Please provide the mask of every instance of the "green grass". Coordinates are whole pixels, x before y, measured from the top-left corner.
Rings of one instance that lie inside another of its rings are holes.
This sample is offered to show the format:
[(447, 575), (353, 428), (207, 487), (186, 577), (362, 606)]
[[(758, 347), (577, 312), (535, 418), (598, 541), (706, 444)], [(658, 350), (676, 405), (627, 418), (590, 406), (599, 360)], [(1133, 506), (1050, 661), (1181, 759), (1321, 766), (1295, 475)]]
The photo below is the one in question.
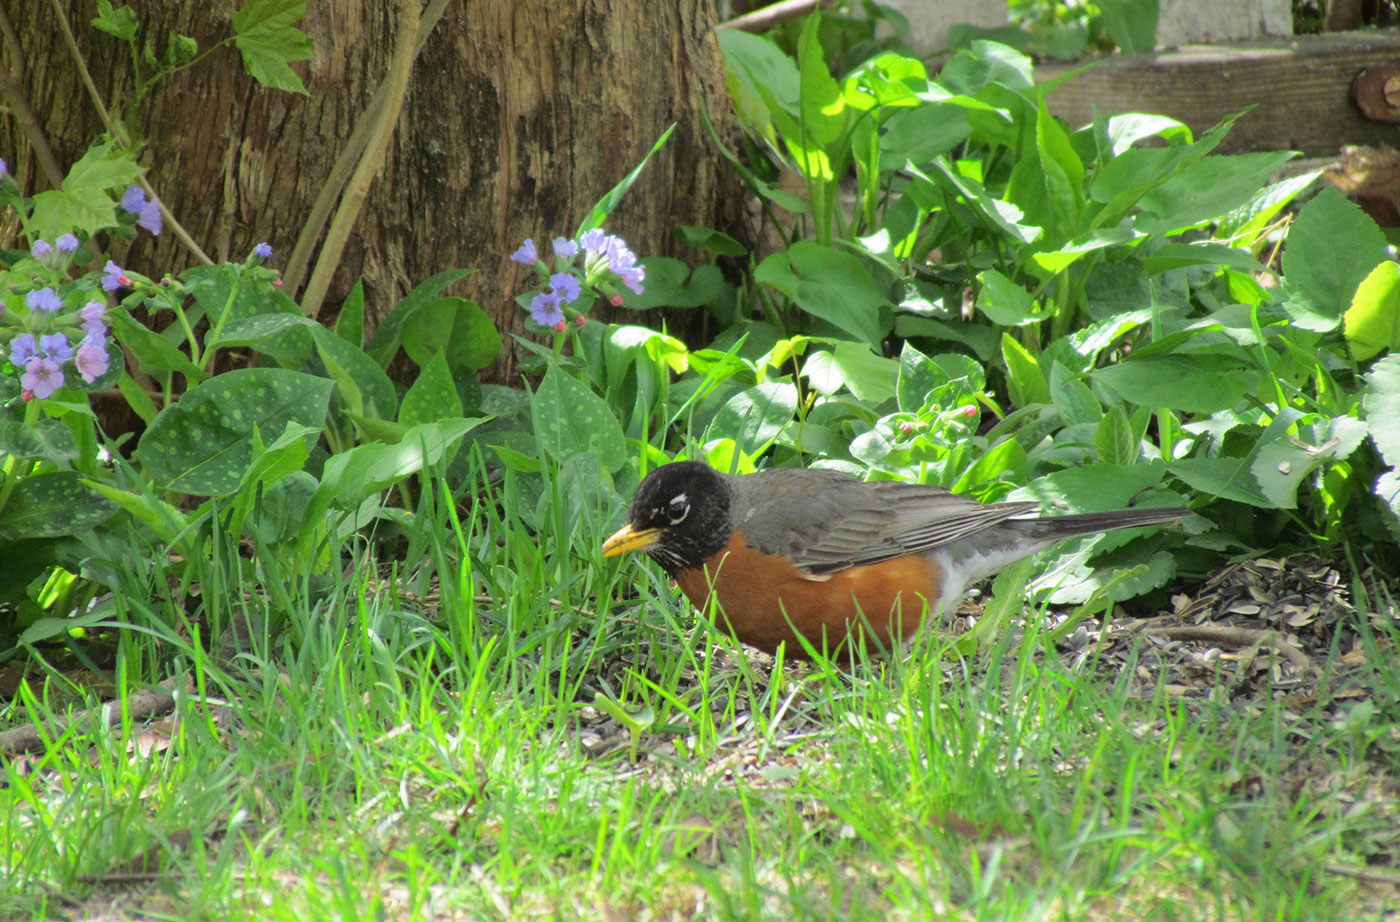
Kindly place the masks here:
[[(931, 631), (906, 656), (843, 667), (756, 659), (691, 615), (652, 566), (600, 560), (596, 550), (618, 508), (602, 500), (580, 500), (551, 482), (484, 481), (479, 463), (454, 496), (435, 478), (402, 536), (328, 580), (309, 574), (293, 592), (300, 609), (270, 618), (252, 570), (227, 540), (216, 560), (140, 569), (154, 549), (134, 548), (116, 610), (126, 630), (107, 630), (31, 660), (21, 690), (0, 714), (6, 726), (45, 721), (175, 675), (189, 686), (172, 717), (62, 735), (45, 753), (6, 762), (0, 807), (0, 914), (6, 917), (256, 918), (865, 919), (1352, 919), (1396, 911), (1400, 884), (1374, 880), (1392, 868), (1400, 744), (1400, 672), (1395, 631), (1364, 627), (1362, 684), (1348, 684), (1340, 710), (1326, 675), (1311, 705), (1273, 696), (1180, 698), (1152, 670), (1054, 654), (1034, 620), (974, 659)], [(114, 653), (99, 679), (73, 656)], [(247, 645), (216, 641), (232, 623), (249, 626)]]

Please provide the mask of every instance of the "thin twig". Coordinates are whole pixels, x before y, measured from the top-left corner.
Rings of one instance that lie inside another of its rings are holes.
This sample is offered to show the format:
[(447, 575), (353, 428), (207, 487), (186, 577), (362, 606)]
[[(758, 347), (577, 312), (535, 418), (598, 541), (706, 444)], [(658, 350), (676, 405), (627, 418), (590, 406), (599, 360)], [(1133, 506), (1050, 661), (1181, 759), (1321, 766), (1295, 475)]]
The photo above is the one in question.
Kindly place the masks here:
[[(378, 123), (390, 90), (387, 76), (376, 90), (325, 180), (302, 227), (282, 275), (286, 293), (295, 297), (305, 275), (314, 247), (358, 159), (367, 146), (372, 131)], [(450, 0), (432, 0), (424, 10), (416, 32), (414, 52), (415, 61)]]
[(18, 78), (10, 70), (0, 67), (0, 88), (35, 153), (40, 167), (49, 181), (52, 188), (58, 188), (66, 175), (48, 142), (41, 126), (21, 88)]
[[(81, 52), (67, 18), (58, 0), (50, 0), (62, 29), (69, 51), (97, 112), (108, 132), (121, 146), (128, 147), (130, 142), (121, 124), (114, 120), (102, 100)], [(164, 204), (143, 175), (136, 181), (151, 199), (155, 199), (164, 221), (174, 235), (195, 257), (206, 265), (214, 263)]]
[(45, 737), (54, 738), (62, 735), (71, 727), (90, 722), (95, 730), (97, 726), (114, 726), (120, 723), (125, 713), (133, 720), (141, 720), (171, 711), (175, 705), (174, 689), (185, 684), (184, 679), (168, 679), (157, 687), (139, 690), (129, 696), (123, 709), (121, 701), (109, 701), (100, 706), (82, 711), (70, 719), (56, 721), (47, 727), (47, 734), (40, 734), (38, 722), (12, 728), (0, 733), (0, 752), (7, 755), (43, 749)]
[(1189, 625), (1187, 626), (1147, 627), (1140, 632), (1177, 640), (1199, 640), (1239, 647), (1248, 647), (1263, 644), (1271, 646), (1286, 658), (1300, 671), (1311, 672), (1313, 667), (1311, 659), (1300, 649), (1274, 630), (1249, 629), (1229, 626), (1211, 625)]
[(376, 173), (382, 167), (385, 151), (399, 117), (414, 62), (419, 12), (419, 0), (402, 0), (397, 42), (390, 62), (387, 97), (375, 123), (371, 138), (342, 198), (339, 208), (327, 231), (325, 239), (301, 302), (304, 315), (316, 319), (332, 276), (339, 264), (344, 247), (361, 211)]
[(780, 0), (782, 1), (715, 25), (716, 30), (731, 29), (754, 33), (758, 33), (787, 21), (810, 13), (820, 4), (823, 8), (835, 5), (833, 0)]
[(1370, 882), (1388, 884), (1394, 886), (1400, 886), (1400, 872), (1385, 868), (1377, 868), (1345, 865), (1333, 862), (1327, 862), (1323, 866), (1328, 873), (1360, 879)]

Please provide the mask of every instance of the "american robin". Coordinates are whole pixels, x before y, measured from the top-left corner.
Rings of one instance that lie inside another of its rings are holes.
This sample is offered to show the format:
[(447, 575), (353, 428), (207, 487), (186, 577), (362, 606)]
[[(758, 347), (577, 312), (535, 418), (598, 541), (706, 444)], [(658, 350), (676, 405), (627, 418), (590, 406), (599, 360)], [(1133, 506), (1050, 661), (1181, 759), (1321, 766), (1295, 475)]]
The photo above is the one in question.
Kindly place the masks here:
[(834, 470), (780, 469), (745, 475), (724, 475), (702, 462), (685, 461), (660, 466), (640, 482), (625, 525), (602, 544), (603, 557), (639, 550), (656, 560), (703, 613), (713, 590), (724, 626), (740, 641), (772, 653), (786, 641), (789, 655), (803, 655), (794, 628), (817, 649), (836, 650), (866, 623), (881, 646), (911, 637), (927, 609), (951, 614), (969, 585), (1011, 563), (1072, 536), (1173, 521), (1189, 513), (1183, 508), (1147, 508), (1038, 518), (1032, 501), (984, 504), (939, 487), (898, 482), (864, 482)]

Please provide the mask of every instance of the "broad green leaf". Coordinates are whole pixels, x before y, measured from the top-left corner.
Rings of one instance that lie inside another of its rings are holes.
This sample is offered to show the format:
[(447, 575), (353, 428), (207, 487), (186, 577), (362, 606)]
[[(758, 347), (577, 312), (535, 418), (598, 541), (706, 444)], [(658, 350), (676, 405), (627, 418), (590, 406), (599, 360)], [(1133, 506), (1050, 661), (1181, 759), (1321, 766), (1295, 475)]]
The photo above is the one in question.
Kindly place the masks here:
[(1378, 265), (1360, 284), (1344, 317), (1344, 331), (1349, 349), (1356, 360), (1364, 362), (1383, 352), (1400, 350), (1400, 265), (1387, 259)]
[(715, 229), (688, 225), (678, 225), (676, 229), (677, 236), (687, 245), (707, 252), (714, 256), (726, 256), (735, 257), (747, 255), (748, 251), (738, 240)]
[(1199, 160), (1209, 154), (1223, 139), (1240, 113), (1223, 119), (1194, 143), (1178, 143), (1167, 147), (1131, 148), (1106, 163), (1095, 174), (1090, 186), (1090, 198), (1107, 206), (1095, 219), (1098, 226), (1112, 226), (1146, 193), (1167, 179), (1186, 164)]
[(1021, 326), (1037, 323), (1052, 315), (1052, 311), (1041, 309), (1026, 290), (996, 269), (986, 269), (977, 275), (981, 286), (977, 294), (976, 307), (997, 326)]
[(1052, 364), (1050, 379), (1050, 398), (1067, 426), (1090, 424), (1097, 425), (1104, 415), (1104, 411), (1088, 386), (1066, 366), (1059, 362)]
[(88, 531), (112, 516), (116, 509), (115, 505), (86, 486), (76, 471), (53, 471), (20, 478), (14, 485), (0, 519), (0, 539), (11, 541), (28, 538), (55, 537)]
[(462, 415), (462, 405), (444, 354), (441, 350), (423, 365), (417, 378), (405, 394), (399, 410), (398, 422), (407, 426), (412, 426)]
[(412, 315), (438, 297), (442, 290), (474, 273), (474, 269), (455, 269), (438, 273), (420, 283), (393, 308), (377, 327), (365, 351), (383, 368), (387, 368), (400, 347), (403, 325)]
[(1171, 462), (1168, 469), (1171, 473), (1197, 492), (1266, 509), (1273, 508), (1273, 504), (1263, 493), (1250, 469), (1251, 458), (1221, 457), (1203, 457), (1199, 458), (1186, 458)]
[(931, 392), (950, 378), (946, 371), (906, 340), (903, 345), (899, 362), (899, 371), (897, 381), (897, 403), (900, 410), (906, 413), (918, 413), (925, 405)]
[(333, 383), (326, 379), (280, 369), (235, 369), (212, 378), (187, 392), (178, 403), (164, 408), (142, 436), (135, 452), (147, 475), (164, 489), (196, 495), (223, 496), (235, 492), (254, 458), (254, 431), (276, 439), (290, 422), (319, 430), (324, 421)]
[(1376, 362), (1367, 374), (1362, 406), (1363, 415), (1369, 427), (1371, 438), (1386, 463), (1394, 468), (1400, 469), (1400, 355), (1389, 355)]
[(1092, 371), (1094, 380), (1111, 390), (1124, 400), (1142, 407), (1208, 414), (1233, 406), (1256, 382), (1257, 375), (1230, 359), (1175, 353), (1137, 358)]
[(1133, 233), (1125, 228), (1109, 228), (1077, 236), (1056, 250), (1036, 253), (1031, 256), (1032, 268), (1039, 268), (1043, 276), (1053, 275), (1060, 272), (1090, 253), (1126, 243), (1133, 239)]
[(483, 421), (479, 418), (458, 418), (427, 423), (408, 429), (400, 442), (393, 444), (371, 443), (334, 455), (326, 461), (320, 485), (307, 509), (299, 535), (298, 553), (305, 556), (315, 536), (314, 527), (332, 506), (343, 511), (353, 511), (380, 492), (425, 469), (439, 463), (464, 435)]
[(926, 175), (911, 166), (906, 169), (913, 176), (924, 179), (949, 189), (955, 194), (960, 196), (985, 219), (1008, 235), (1011, 240), (1027, 244), (1034, 242), (1043, 234), (1042, 227), (1022, 223), (1024, 215), (1017, 206), (989, 195), (981, 183), (969, 177), (964, 176), (947, 163), (946, 158), (940, 157), (934, 160), (934, 173)]
[(474, 372), (484, 368), (496, 359), (501, 349), (501, 339), (495, 324), (476, 303), (464, 298), (444, 297), (431, 300), (405, 319), (401, 334), (402, 346), (411, 359), (421, 367), (442, 353), (450, 369), (466, 368)]
[(1264, 266), (1257, 261), (1249, 251), (1228, 245), (1208, 242), (1190, 243), (1171, 242), (1158, 247), (1142, 258), (1142, 266), (1145, 272), (1152, 275), (1175, 269), (1196, 265), (1206, 265), (1230, 267), (1249, 273), (1266, 271)]
[(1174, 144), (1191, 144), (1191, 131), (1185, 123), (1164, 115), (1136, 113), (1127, 113), (1111, 117), (1107, 120), (1105, 136), (1109, 143), (1108, 151), (1114, 156), (1119, 156), (1139, 141), (1156, 136)]
[(313, 58), (314, 49), (310, 38), (294, 25), (303, 18), (306, 0), (247, 0), (242, 8), (233, 14), (231, 22), (235, 33), (234, 41), (242, 56), (245, 68), (250, 75), (267, 87), (307, 94), (302, 81), (288, 65), (292, 62)]
[(130, 153), (118, 147), (114, 141), (109, 140), (90, 147), (69, 170), (59, 189), (46, 190), (35, 195), (28, 230), (36, 238), (52, 239), (62, 234), (71, 232), (85, 238), (117, 224), (116, 205), (109, 190), (124, 188), (138, 178), (145, 171), (135, 161)]
[(551, 363), (531, 401), (535, 431), (545, 453), (557, 464), (578, 453), (590, 452), (598, 456), (603, 467), (610, 472), (616, 472), (626, 461), (627, 454), (624, 434), (620, 424), (605, 401), (597, 396), (589, 387), (575, 379), (557, 365)]
[(1126, 465), (1135, 462), (1139, 454), (1138, 446), (1127, 417), (1121, 407), (1113, 406), (1102, 417), (1095, 429), (1094, 442), (1099, 462), (1117, 465)]
[(643, 292), (639, 294), (626, 287), (622, 288), (623, 306), (634, 311), (659, 307), (696, 307), (711, 303), (719, 298), (724, 289), (725, 283), (721, 270), (713, 265), (702, 265), (692, 270), (682, 261), (668, 257), (648, 257), (639, 261), (646, 271)]
[(1353, 300), (1360, 284), (1387, 257), (1385, 237), (1374, 221), (1333, 187), (1329, 185), (1300, 210), (1289, 231), (1283, 256), (1285, 308), (1296, 323), (1305, 329), (1322, 332), (1334, 329)]
[(880, 343), (883, 337), (879, 310), (889, 302), (858, 257), (811, 241), (801, 241), (785, 251), (773, 253), (762, 262), (754, 272), (755, 281), (769, 285), (786, 295), (803, 310), (852, 334), (860, 341), (872, 345)]
[(794, 418), (797, 407), (797, 388), (792, 384), (780, 382), (765, 382), (734, 395), (715, 416), (707, 431), (711, 438), (718, 436), (733, 438), (740, 449), (752, 456), (758, 456)]
[(143, 422), (148, 425), (157, 416), (158, 410), (152, 397), (130, 374), (123, 370), (120, 375), (117, 384), (118, 389), (127, 403)]
[(178, 372), (193, 386), (209, 377), (208, 373), (193, 364), (188, 357), (164, 337), (134, 320), (123, 308), (108, 311), (106, 318), (116, 330), (118, 339), (135, 357), (142, 371), (155, 377), (163, 379), (168, 372)]
[(325, 520), (307, 521), (306, 511), (313, 501), (319, 484), (314, 477), (302, 470), (295, 470), (271, 483), (263, 493), (254, 515), (248, 523), (248, 528), (254, 540), (265, 546), (281, 545), (300, 534), (304, 527), (310, 535), (324, 534)]
[(1348, 417), (1337, 417), (1315, 426), (1317, 445), (1305, 444), (1292, 437), (1280, 438), (1259, 447), (1250, 469), (1264, 494), (1277, 508), (1285, 509), (1297, 507), (1296, 489), (1310, 472), (1327, 460), (1343, 460), (1351, 454), (1366, 436), (1368, 428), (1364, 422)]
[(1159, 460), (1140, 463), (1116, 464), (1101, 462), (1058, 471), (1036, 479), (1010, 493), (1007, 499), (1015, 501), (1034, 501), (1075, 512), (1095, 512), (1115, 510), (1140, 505), (1145, 507), (1174, 505), (1173, 501), (1139, 503), (1140, 495), (1159, 485), (1165, 478), (1167, 467)]
[(1018, 407), (1025, 407), (1033, 404), (1050, 402), (1048, 384), (1036, 358), (1022, 345), (1008, 334), (1003, 334), (1001, 342), (1002, 355), (1007, 367), (1009, 392), (1013, 404)]
[(0, 456), (6, 455), (23, 460), (43, 460), (55, 464), (64, 464), (77, 456), (77, 447), (72, 432), (58, 420), (42, 418), (34, 426), (19, 420), (0, 420)]
[(1128, 54), (1152, 52), (1155, 46), (1160, 0), (1097, 0), (1107, 33), (1120, 50)]
[(216, 337), (206, 343), (206, 349), (248, 347), (290, 366), (301, 366), (310, 354), (313, 343), (308, 328), (318, 326), (314, 321), (298, 313), (268, 313), (233, 320), (221, 326)]
[(333, 328), (337, 336), (359, 349), (364, 348), (364, 304), (363, 279), (358, 279), (342, 305)]
[(1133, 223), (1138, 232), (1149, 234), (1166, 234), (1192, 227), (1217, 218), (1249, 202), (1257, 191), (1280, 166), (1296, 155), (1293, 151), (1210, 156), (1188, 164), (1160, 185), (1148, 191), (1139, 199), (1138, 204), (1143, 213)]
[(885, 171), (902, 169), (907, 161), (922, 166), (938, 155), (946, 153), (971, 135), (971, 127), (961, 106), (947, 104), (927, 104), (898, 112), (887, 120), (879, 133), (880, 169)]
[(113, 7), (110, 0), (97, 0), (98, 15), (91, 20), (91, 25), (99, 30), (114, 36), (124, 41), (134, 41), (140, 23), (135, 9), (127, 6)]
[(831, 396), (844, 386), (860, 400), (875, 406), (893, 396), (898, 365), (896, 361), (874, 354), (866, 344), (844, 341), (835, 341), (830, 350), (814, 350), (809, 352), (803, 366), (803, 374), (808, 377), (813, 389), (825, 396)]
[(664, 362), (675, 374), (681, 374), (689, 367), (691, 356), (682, 340), (645, 327), (627, 325), (609, 329), (608, 342), (627, 356), (642, 351), (654, 362)]
[(399, 399), (393, 383), (380, 365), (358, 346), (316, 324), (312, 330), (319, 357), (335, 384), (343, 406), (353, 413), (387, 420), (395, 418)]
[(1322, 174), (1322, 170), (1314, 170), (1281, 180), (1258, 191), (1245, 205), (1233, 210), (1222, 219), (1217, 237), (1221, 239), (1232, 239), (1239, 246), (1251, 248), (1257, 244), (1260, 235), (1274, 220), (1280, 211), (1315, 182)]
[(798, 45), (798, 58), (800, 75), (802, 128), (805, 133), (803, 138), (824, 147), (840, 139), (846, 127), (845, 100), (840, 88), (829, 72), (819, 38), (822, 19), (818, 16), (809, 16), (804, 23)]

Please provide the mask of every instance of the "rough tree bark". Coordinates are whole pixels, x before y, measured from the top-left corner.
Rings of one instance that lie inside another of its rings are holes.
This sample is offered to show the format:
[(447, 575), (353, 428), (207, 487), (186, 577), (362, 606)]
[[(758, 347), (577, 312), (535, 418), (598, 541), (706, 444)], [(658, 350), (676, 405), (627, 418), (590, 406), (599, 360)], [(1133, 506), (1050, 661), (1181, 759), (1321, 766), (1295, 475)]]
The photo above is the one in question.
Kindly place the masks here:
[[(476, 299), (505, 332), (520, 331), (523, 315), (509, 299), (528, 280), (527, 271), (506, 260), (522, 239), (572, 233), (588, 207), (636, 163), (670, 122), (678, 123), (675, 133), (607, 225), (640, 253), (696, 257), (680, 250), (671, 229), (680, 223), (739, 229), (743, 220), (740, 190), (699, 126), (701, 100), (722, 130), (727, 110), (710, 0), (655, 3), (648, 0), (454, 0), (421, 52), (388, 154), (332, 282), (327, 301), (337, 304), (357, 279), (364, 279), (369, 313), (379, 317), (420, 280), (450, 267), (480, 269), (451, 292)], [(396, 28), (393, 3), (317, 0), (299, 25), (314, 40), (315, 59), (296, 66), (311, 94), (304, 96), (262, 89), (244, 74), (231, 47), (160, 85), (129, 128), (148, 143), (141, 160), (158, 195), (214, 259), (241, 259), (255, 243), (266, 240), (285, 258), (333, 161), (386, 70)], [(0, 47), (6, 67), (65, 170), (103, 129), (62, 37), (55, 6), (63, 8), (105, 103), (119, 111), (133, 84), (132, 66), (124, 45), (90, 27), (96, 0), (0, 0), (13, 32)], [(229, 33), (228, 18), (241, 3), (147, 0), (137, 5), (143, 40), (162, 52), (171, 31), (196, 37), (202, 50)], [(193, 261), (168, 234), (156, 241), (143, 234), (120, 258), (150, 276), (180, 270)], [(49, 188), (11, 109), (0, 122), (0, 150), (24, 189)], [(516, 355), (507, 353), (487, 377), (513, 382)]]

